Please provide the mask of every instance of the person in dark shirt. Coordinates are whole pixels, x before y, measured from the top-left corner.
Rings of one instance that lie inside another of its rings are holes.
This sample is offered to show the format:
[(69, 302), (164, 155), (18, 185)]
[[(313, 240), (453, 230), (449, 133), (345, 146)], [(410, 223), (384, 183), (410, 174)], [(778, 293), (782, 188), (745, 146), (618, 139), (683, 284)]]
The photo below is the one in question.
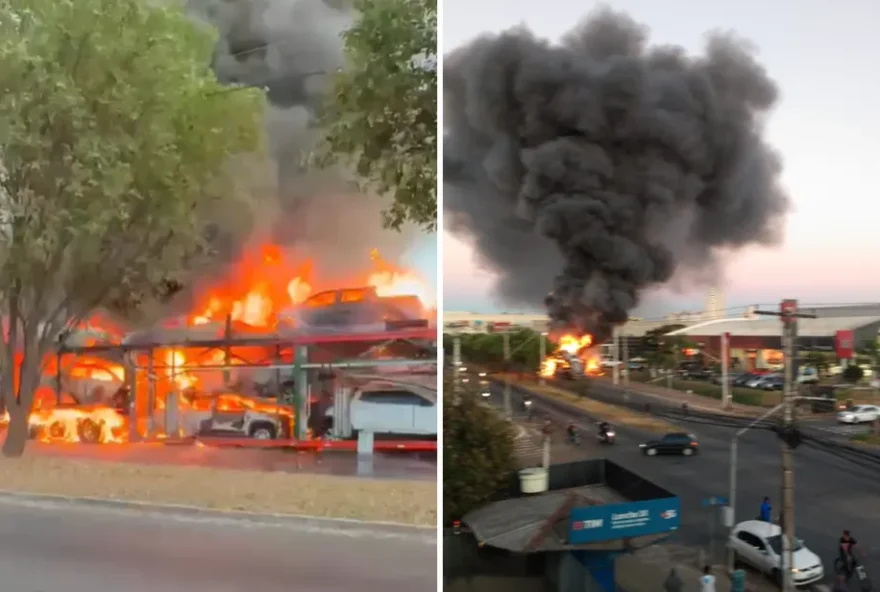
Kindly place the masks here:
[(848, 530), (843, 530), (842, 534), (839, 540), (839, 554), (845, 568), (848, 577), (851, 575), (855, 566), (855, 557), (853, 552), (855, 549), (858, 543)]
[(772, 508), (769, 497), (764, 497), (760, 509), (760, 520), (767, 522), (771, 522), (771, 516)]

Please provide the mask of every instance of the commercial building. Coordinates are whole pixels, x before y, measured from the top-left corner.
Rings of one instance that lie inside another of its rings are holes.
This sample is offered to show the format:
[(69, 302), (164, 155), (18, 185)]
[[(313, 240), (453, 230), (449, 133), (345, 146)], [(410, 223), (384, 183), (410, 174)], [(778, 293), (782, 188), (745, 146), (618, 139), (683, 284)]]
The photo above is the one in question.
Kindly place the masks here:
[[(537, 331), (544, 332), (549, 331), (550, 321), (545, 314), (513, 313), (490, 313), (456, 312), (443, 312), (444, 332), (471, 333), (489, 332), (495, 328), (525, 328)], [(631, 337), (641, 337), (647, 332), (665, 326), (673, 324), (688, 324), (689, 321), (679, 319), (645, 320), (637, 318), (632, 318), (620, 328), (621, 334)], [(698, 319), (704, 320), (706, 318), (699, 315)]]
[[(668, 334), (685, 338), (689, 341), (698, 344), (701, 350), (711, 358), (720, 359), (722, 335), (728, 334), (732, 366), (746, 370), (775, 367), (782, 364), (782, 325), (779, 317), (763, 316), (752, 313), (740, 318), (712, 320), (695, 324)], [(877, 340), (880, 329), (880, 304), (872, 305), (802, 308), (800, 312), (814, 315), (818, 318), (802, 318), (798, 320), (798, 336), (797, 345), (800, 350), (834, 352), (836, 348), (835, 339), (839, 332), (849, 332), (856, 347), (868, 341)]]

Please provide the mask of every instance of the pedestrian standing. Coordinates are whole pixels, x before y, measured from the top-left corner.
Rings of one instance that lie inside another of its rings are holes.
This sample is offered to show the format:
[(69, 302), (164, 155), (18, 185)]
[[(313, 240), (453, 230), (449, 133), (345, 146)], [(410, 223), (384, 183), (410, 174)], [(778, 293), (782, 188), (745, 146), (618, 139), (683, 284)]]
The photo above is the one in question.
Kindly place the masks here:
[(760, 519), (766, 522), (770, 522), (773, 520), (771, 519), (772, 507), (770, 502), (770, 498), (765, 496), (761, 505), (760, 510)]
[(709, 565), (705, 565), (703, 569), (703, 574), (700, 579), (701, 592), (716, 592), (716, 577), (711, 574), (711, 570)]

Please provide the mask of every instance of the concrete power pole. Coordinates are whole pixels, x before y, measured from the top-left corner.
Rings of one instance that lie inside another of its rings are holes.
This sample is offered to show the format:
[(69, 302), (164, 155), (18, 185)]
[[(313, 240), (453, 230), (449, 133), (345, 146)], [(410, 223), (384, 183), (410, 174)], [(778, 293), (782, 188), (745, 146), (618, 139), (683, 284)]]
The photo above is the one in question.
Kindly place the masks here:
[(721, 336), (721, 362), (722, 384), (722, 396), (723, 406), (726, 410), (732, 408), (731, 386), (729, 380), (730, 337), (730, 333), (724, 332)]
[(453, 338), (453, 386), (455, 395), (460, 395), (461, 391), (461, 368), (462, 364), (461, 355), (461, 340), (460, 336), (457, 332)]
[(618, 385), (620, 381), (620, 339), (619, 330), (616, 326), (613, 331), (613, 356), (612, 360), (613, 364), (613, 384)]
[(503, 352), (505, 364), (505, 381), (504, 398), (505, 412), (507, 417), (512, 417), (511, 388), (510, 373), (511, 369), (510, 364), (511, 359), (510, 340), (509, 331), (505, 328), (502, 334), (503, 338)]
[(545, 378), (541, 372), (540, 374), (542, 362), (546, 357), (546, 334), (542, 332), (539, 335), (539, 368), (538, 366), (539, 374), (539, 384), (543, 386), (546, 384)]
[[(794, 527), (794, 462), (792, 449), (788, 443), (783, 439), (781, 443), (782, 451), (782, 525), (784, 533), (783, 542), (783, 592), (794, 592), (795, 588), (792, 579)], [(785, 316), (790, 312), (796, 312), (796, 301), (787, 301), (793, 304), (783, 303), (782, 309), (785, 374), (784, 378), (783, 413), (783, 434), (794, 425), (794, 414), (795, 390), (793, 368), (795, 363), (794, 356), (794, 349), (797, 326), (797, 321), (795, 317)], [(795, 307), (790, 311), (786, 309), (790, 307)]]
[(794, 461), (790, 437), (795, 431), (795, 405), (797, 397), (796, 371), (796, 360), (797, 318), (815, 318), (815, 315), (797, 313), (797, 299), (782, 300), (779, 312), (756, 311), (756, 314), (780, 317), (783, 324), (782, 342), (784, 354), (784, 363), (783, 420), (781, 446), (782, 489), (781, 494), (782, 511), (781, 516), (783, 534), (782, 541), (782, 560), (783, 592), (796, 592), (791, 569), (793, 565), (793, 547), (795, 528), (794, 497)]

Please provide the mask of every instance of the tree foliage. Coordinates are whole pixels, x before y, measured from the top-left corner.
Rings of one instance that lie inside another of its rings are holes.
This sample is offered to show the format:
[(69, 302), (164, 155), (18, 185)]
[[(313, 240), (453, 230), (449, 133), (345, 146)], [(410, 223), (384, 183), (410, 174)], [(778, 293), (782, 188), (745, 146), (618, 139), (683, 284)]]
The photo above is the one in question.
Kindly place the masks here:
[(516, 468), (513, 433), (511, 424), (491, 409), (481, 404), (475, 392), (465, 392), (459, 397), (454, 397), (450, 385), (444, 388), (443, 415), (443, 472), (444, 516), (448, 522), (459, 519), (469, 512), (491, 501), (495, 494), (508, 483)]
[[(465, 361), (481, 364), (500, 369), (504, 364), (503, 333), (474, 333), (460, 335), (462, 357)], [(541, 359), (540, 352), (540, 333), (524, 328), (510, 331), (511, 364), (515, 367), (537, 371), (540, 366)], [(453, 348), (451, 335), (444, 335), (444, 352), (451, 354)], [(557, 344), (545, 337), (545, 354), (549, 354), (555, 351)]]
[(325, 140), (314, 161), (322, 167), (341, 162), (353, 164), (356, 172), (365, 185), (393, 198), (392, 204), (384, 213), (386, 226), (397, 230), (406, 222), (413, 222), (428, 230), (436, 230), (437, 99), (436, 35), (437, 24), (436, 0), (354, 0), (354, 6), (360, 17), (344, 35), (347, 66), (334, 77), (332, 95), (320, 117), (321, 124), (327, 131)]
[(864, 376), (864, 370), (860, 367), (854, 364), (846, 366), (843, 372), (843, 377), (845, 381), (854, 384), (860, 381)]
[[(214, 40), (209, 32), (194, 25), (177, 7), (138, 0), (84, 0), (70, 1), (0, 0), (0, 215), (0, 312), (7, 327), (0, 345), (1, 393), (11, 416), (4, 454), (22, 454), (34, 389), (39, 385), (41, 365), (58, 336), (98, 309), (129, 299), (130, 294), (147, 294), (174, 288), (163, 283), (204, 247), (201, 239), (208, 214), (238, 195), (227, 165), (231, 155), (258, 148), (262, 101), (255, 91), (232, 92), (219, 86), (209, 68)], [(19, 378), (15, 380), (16, 352), (21, 355)]]

